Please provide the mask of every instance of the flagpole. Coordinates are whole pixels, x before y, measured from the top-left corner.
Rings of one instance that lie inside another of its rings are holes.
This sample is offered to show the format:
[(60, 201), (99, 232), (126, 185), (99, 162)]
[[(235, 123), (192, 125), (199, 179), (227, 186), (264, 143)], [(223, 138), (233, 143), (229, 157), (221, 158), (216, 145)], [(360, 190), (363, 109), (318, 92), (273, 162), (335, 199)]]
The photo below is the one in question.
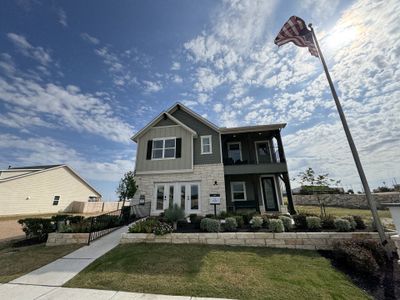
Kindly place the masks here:
[(324, 58), (318, 43), (312, 24), (309, 24), (312, 34), (314, 40), (329, 84), (340, 118), (351, 150), (358, 172), (361, 180), (368, 203), (372, 213), (373, 219), (377, 228), (382, 245), (385, 246), (388, 242), (385, 235), (384, 230), (379, 217), (374, 199), (373, 199), (362, 165), (358, 153), (357, 149), (354, 142), (346, 120), (341, 104), (339, 100)]

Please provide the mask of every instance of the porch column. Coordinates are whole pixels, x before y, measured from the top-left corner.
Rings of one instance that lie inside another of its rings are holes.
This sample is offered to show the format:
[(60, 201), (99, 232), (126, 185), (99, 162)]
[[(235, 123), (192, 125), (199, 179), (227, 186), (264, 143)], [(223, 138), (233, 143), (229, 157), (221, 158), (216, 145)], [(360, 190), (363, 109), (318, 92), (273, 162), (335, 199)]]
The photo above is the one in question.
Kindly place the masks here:
[(283, 145), (281, 137), (280, 130), (275, 136), (276, 139), (278, 144), (278, 150), (280, 161), (281, 162), (286, 162), (286, 160)]
[(297, 213), (294, 207), (293, 198), (292, 194), (291, 189), (290, 181), (288, 173), (283, 173), (282, 176), (283, 176), (283, 180), (285, 184), (286, 191), (288, 202), (288, 210), (290, 214), (297, 214)]

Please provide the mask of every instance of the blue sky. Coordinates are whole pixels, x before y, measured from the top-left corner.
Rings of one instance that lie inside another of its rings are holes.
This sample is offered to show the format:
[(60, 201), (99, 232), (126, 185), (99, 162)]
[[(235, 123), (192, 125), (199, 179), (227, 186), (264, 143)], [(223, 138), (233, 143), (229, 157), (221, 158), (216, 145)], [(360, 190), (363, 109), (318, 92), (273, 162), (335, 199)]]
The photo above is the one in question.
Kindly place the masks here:
[(398, 61), (400, 57), (400, 26), (396, 12), (400, 11), (398, 1), (202, 1), (38, 1), (1, 1), (0, 17), (0, 167), (40, 164), (67, 163), (101, 191), (106, 200), (115, 199), (115, 188), (122, 173), (134, 169), (136, 145), (129, 138), (162, 110), (179, 100), (220, 126), (233, 126), (287, 122), (283, 136), (292, 177), (308, 166), (342, 180), (345, 187), (360, 190), (360, 184), (344, 134), (319, 61), (308, 54), (307, 49), (287, 45), (277, 48), (272, 41), (290, 15), (297, 15), (314, 25), (340, 96), (371, 185), (391, 184), (394, 177), (400, 183), (400, 100), (400, 74)]

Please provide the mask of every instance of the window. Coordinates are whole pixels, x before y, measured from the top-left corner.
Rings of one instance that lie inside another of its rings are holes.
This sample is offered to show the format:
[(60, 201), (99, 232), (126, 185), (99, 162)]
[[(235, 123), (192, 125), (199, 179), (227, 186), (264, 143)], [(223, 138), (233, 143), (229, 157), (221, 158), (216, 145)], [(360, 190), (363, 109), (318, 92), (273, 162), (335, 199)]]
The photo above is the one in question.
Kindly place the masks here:
[(159, 139), (153, 140), (152, 151), (152, 159), (168, 159), (175, 158), (176, 150), (176, 139), (174, 138), (167, 138), (163, 139)]
[(272, 162), (271, 155), (270, 146), (268, 141), (260, 141), (255, 143), (256, 147), (257, 162), (262, 164), (263, 163), (268, 163)]
[(59, 204), (60, 196), (54, 196), (53, 203), (54, 207), (55, 206)]
[(212, 136), (210, 135), (208, 136), (201, 136), (201, 154), (212, 154)]
[(241, 147), (241, 146), (240, 142), (231, 142), (233, 143), (228, 143), (228, 157), (232, 159), (234, 163), (242, 160)]
[(247, 200), (245, 184), (245, 182), (231, 182), (231, 189), (232, 201), (243, 201)]

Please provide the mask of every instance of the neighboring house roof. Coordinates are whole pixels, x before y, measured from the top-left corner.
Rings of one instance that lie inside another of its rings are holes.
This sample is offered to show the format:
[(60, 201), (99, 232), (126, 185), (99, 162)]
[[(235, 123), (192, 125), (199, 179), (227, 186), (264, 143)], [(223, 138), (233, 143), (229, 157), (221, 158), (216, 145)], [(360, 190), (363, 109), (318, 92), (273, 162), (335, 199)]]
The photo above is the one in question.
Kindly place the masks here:
[(1, 179), (0, 177), (0, 183), (18, 179), (21, 178), (38, 174), (52, 170), (54, 170), (60, 168), (66, 168), (72, 172), (79, 179), (87, 186), (100, 196), (102, 195), (92, 186), (80, 176), (70, 167), (64, 164), (59, 164), (57, 165), (49, 165), (35, 166), (13, 167), (8, 167), (10, 168), (4, 170), (0, 170), (0, 174), (4, 172), (4, 173), (20, 171), (26, 171), (24, 170), (31, 171), (26, 173), (8, 177)]
[(256, 131), (274, 130), (281, 129), (285, 127), (287, 123), (282, 123), (263, 125), (236, 127), (227, 128), (225, 127), (219, 127), (201, 116), (181, 103), (176, 103), (165, 111), (162, 112), (155, 118), (143, 128), (133, 136), (130, 138), (137, 143), (137, 138), (141, 136), (156, 124), (164, 117), (166, 116), (179, 125), (180, 125), (191, 132), (195, 135), (198, 135), (195, 131), (181, 122), (172, 115), (175, 111), (181, 109), (202, 123), (216, 131), (223, 134), (235, 133), (258, 132)]
[(168, 118), (185, 129), (191, 133), (195, 136), (197, 136), (197, 132), (196, 132), (192, 129), (174, 117), (169, 113), (165, 111), (161, 113), (143, 128), (133, 136), (132, 135), (131, 139), (136, 142), (138, 138), (148, 131), (149, 130), (163, 118), (166, 117)]

